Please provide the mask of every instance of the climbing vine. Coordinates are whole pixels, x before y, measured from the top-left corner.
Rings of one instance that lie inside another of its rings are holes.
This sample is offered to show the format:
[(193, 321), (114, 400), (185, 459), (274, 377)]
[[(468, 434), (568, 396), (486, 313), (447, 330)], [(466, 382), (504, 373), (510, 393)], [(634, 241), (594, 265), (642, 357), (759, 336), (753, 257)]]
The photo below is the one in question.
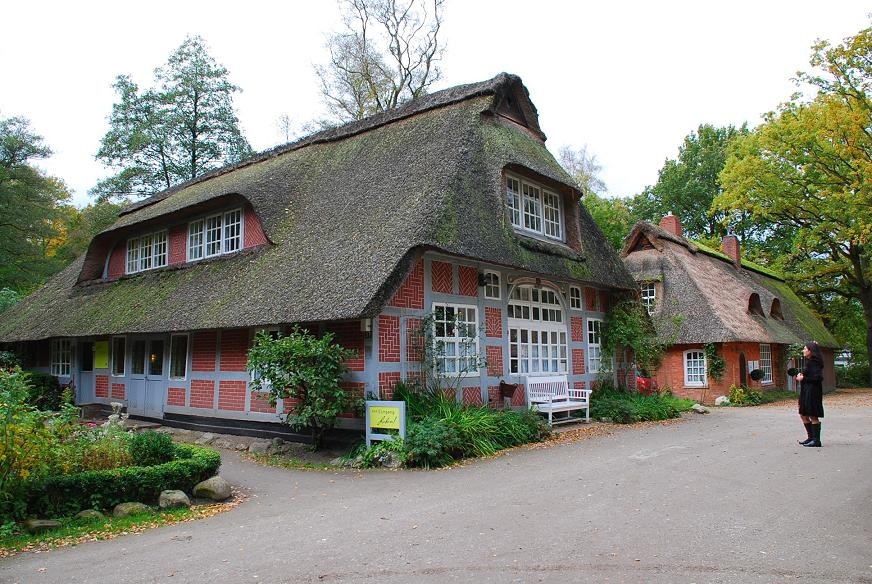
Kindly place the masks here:
[(613, 306), (607, 313), (602, 332), (602, 349), (604, 356), (612, 357), (619, 347), (627, 347), (633, 350), (637, 364), (647, 371), (654, 371), (659, 366), (666, 348), (672, 342), (659, 340), (654, 326), (639, 302), (628, 299), (624, 299)]
[(717, 348), (715, 343), (708, 343), (704, 345), (704, 350), (706, 354), (707, 360), (708, 376), (719, 382), (723, 377), (726, 366), (725, 360), (717, 353)]

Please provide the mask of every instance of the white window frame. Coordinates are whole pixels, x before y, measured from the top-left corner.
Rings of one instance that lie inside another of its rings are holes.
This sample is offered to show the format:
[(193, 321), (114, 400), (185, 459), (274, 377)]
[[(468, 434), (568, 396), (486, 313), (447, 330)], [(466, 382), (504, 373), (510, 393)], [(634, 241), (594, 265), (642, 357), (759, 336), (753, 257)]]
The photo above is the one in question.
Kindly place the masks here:
[[(124, 377), (126, 372), (127, 341), (126, 337), (112, 337), (111, 346), (112, 359), (110, 365), (111, 377)], [(120, 368), (121, 368), (120, 372), (116, 372), (116, 365), (118, 362), (118, 355), (116, 349), (116, 342), (120, 340), (124, 348), (123, 353), (121, 356)]]
[(640, 294), (641, 302), (649, 315), (653, 314), (656, 306), (656, 285), (652, 282), (644, 282), (640, 284)]
[(602, 348), (601, 341), (603, 320), (596, 318), (587, 318), (587, 339), (588, 350), (587, 352), (588, 364), (587, 373), (599, 373), (602, 369)]
[[(191, 350), (191, 344), (190, 335), (186, 333), (181, 334), (180, 333), (170, 334), (169, 351), (168, 379), (176, 381), (183, 381), (187, 379), (189, 355)], [(173, 375), (173, 368), (175, 352), (174, 351), (174, 343), (176, 338), (185, 338), (186, 348), (184, 359), (184, 373), (181, 377)]]
[(68, 377), (71, 375), (72, 355), (72, 345), (70, 339), (52, 339), (50, 349), (50, 374), (59, 377)]
[(759, 367), (763, 372), (763, 376), (760, 383), (773, 383), (773, 377), (772, 364), (771, 347), (769, 343), (760, 343), (760, 352)]
[(549, 373), (558, 374), (568, 372), (568, 335), (565, 314), (557, 292), (549, 288), (538, 289), (530, 285), (519, 285), (512, 290), (508, 298), (509, 360), (509, 375), (523, 375)]
[(198, 218), (189, 222), (186, 250), (186, 261), (191, 262), (213, 257), (234, 253), (244, 249), (244, 212), (242, 208), (235, 208), (229, 210)]
[(490, 299), (495, 299), (497, 300), (501, 298), (501, 282), (499, 273), (492, 271), (484, 271), (485, 293), (485, 298)]
[[(707, 357), (705, 352), (702, 348), (683, 351), (683, 360), (684, 382), (685, 387), (706, 387), (708, 378), (707, 365)], [(693, 369), (689, 368), (689, 365), (693, 365)]]
[(167, 229), (154, 232), (127, 239), (125, 271), (126, 274), (133, 274), (167, 266), (168, 260), (168, 240)]
[[(480, 370), (477, 366), (466, 370), (460, 370), (469, 367), (470, 363), (478, 365), (479, 358), (478, 307), (474, 305), (434, 302), (432, 306), (433, 322), (433, 339), (441, 348), (436, 350), (436, 362), (437, 374), (445, 376), (470, 377), (480, 375)], [(438, 317), (441, 308), (443, 318)], [(472, 320), (468, 319), (471, 312)], [(467, 364), (462, 365), (465, 359)]]
[(577, 286), (569, 286), (569, 299), (570, 309), (579, 311), (583, 310), (583, 306), (582, 293), (581, 288)]
[(564, 241), (564, 233), (565, 217), (562, 198), (559, 194), (546, 188), (539, 184), (511, 175), (506, 175), (505, 185), (506, 191), (506, 204), (512, 225), (518, 230), (558, 241)]

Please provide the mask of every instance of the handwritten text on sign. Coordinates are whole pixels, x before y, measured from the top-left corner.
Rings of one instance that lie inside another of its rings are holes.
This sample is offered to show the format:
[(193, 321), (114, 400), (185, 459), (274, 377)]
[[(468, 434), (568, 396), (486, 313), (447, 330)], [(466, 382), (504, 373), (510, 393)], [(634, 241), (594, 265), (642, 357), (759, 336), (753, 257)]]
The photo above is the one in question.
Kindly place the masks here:
[(384, 429), (400, 429), (400, 407), (386, 406), (376, 406), (370, 408), (370, 427)]

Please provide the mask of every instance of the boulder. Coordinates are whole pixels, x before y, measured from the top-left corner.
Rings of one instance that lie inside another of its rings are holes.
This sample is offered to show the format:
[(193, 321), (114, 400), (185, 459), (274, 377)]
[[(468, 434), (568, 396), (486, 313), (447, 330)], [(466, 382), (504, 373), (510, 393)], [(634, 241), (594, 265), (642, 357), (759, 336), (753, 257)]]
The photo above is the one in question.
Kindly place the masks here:
[(208, 445), (211, 441), (215, 439), (215, 434), (207, 432), (201, 435), (200, 437), (195, 440), (195, 444), (202, 445)]
[(216, 501), (221, 501), (230, 497), (231, 493), (231, 488), (228, 482), (219, 476), (215, 476), (197, 484), (193, 489), (193, 496), (200, 498), (207, 498)]
[(114, 518), (121, 518), (133, 515), (147, 513), (151, 513), (152, 509), (143, 503), (137, 502), (125, 502), (115, 506), (112, 514)]
[(31, 534), (36, 534), (61, 527), (62, 525), (59, 521), (42, 519), (28, 519), (23, 522), (22, 525), (27, 532)]
[(213, 441), (210, 445), (217, 448), (231, 449), (235, 446), (229, 440), (222, 438)]
[(723, 396), (718, 396), (715, 400), (715, 405), (717, 406), (721, 406), (728, 405), (731, 403), (728, 396), (722, 395)]
[(97, 510), (91, 509), (88, 509), (81, 511), (75, 515), (75, 518), (82, 519), (100, 519), (105, 518), (104, 514)]
[(159, 508), (163, 509), (186, 508), (191, 506), (191, 502), (188, 496), (183, 491), (177, 490), (163, 490), (159, 496)]
[(249, 445), (248, 451), (253, 454), (267, 454), (270, 450), (272, 446), (270, 442), (260, 441), (254, 441)]
[(706, 407), (699, 404), (695, 404), (692, 406), (692, 410), (697, 413), (702, 414), (708, 414), (710, 410)]

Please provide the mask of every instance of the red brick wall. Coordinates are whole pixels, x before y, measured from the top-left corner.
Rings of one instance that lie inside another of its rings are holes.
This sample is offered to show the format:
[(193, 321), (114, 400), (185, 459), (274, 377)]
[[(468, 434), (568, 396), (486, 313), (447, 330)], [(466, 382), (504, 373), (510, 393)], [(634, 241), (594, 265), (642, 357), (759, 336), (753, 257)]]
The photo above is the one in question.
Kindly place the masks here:
[(487, 346), (486, 351), (487, 371), (489, 376), (500, 376), (504, 375), (503, 348), (500, 346)]
[(574, 342), (584, 342), (584, 331), (583, 318), (579, 317), (571, 317), (571, 340)]
[(379, 326), (379, 360), (382, 362), (400, 362), (400, 332), (399, 317), (387, 315), (380, 315), (378, 320)]
[(269, 392), (252, 391), (250, 394), (250, 412), (267, 413), (275, 413), (277, 408), (269, 403)]
[(502, 338), (502, 314), (500, 308), (485, 307), (485, 333), (487, 337), (494, 338)]
[(419, 259), (415, 264), (412, 270), (407, 276), (405, 280), (395, 293), (388, 305), (403, 308), (424, 309), (424, 263), (423, 259)]
[(215, 365), (217, 334), (215, 331), (196, 332), (192, 336), (192, 371), (215, 371)]
[(244, 240), (243, 244), (244, 248), (248, 248), (268, 243), (268, 241), (260, 222), (255, 212), (251, 209), (244, 209), (243, 213), (244, 217)]
[(109, 375), (95, 375), (95, 393), (96, 397), (105, 398), (109, 397)]
[(218, 410), (244, 411), (245, 405), (246, 381), (224, 380), (220, 380), (219, 385)]
[(584, 349), (571, 349), (572, 357), (572, 375), (579, 375), (584, 374), (586, 370), (585, 358)]
[(665, 230), (678, 236), (683, 238), (683, 228), (680, 219), (674, 215), (665, 215), (660, 221), (659, 226)]
[(609, 293), (606, 291), (599, 291), (599, 302), (598, 306), (600, 311), (604, 312), (608, 310), (609, 306)]
[(248, 330), (245, 329), (222, 330), (221, 337), (220, 367), (221, 371), (229, 371), (242, 372), (247, 370)]
[(393, 390), (395, 386), (400, 380), (400, 372), (379, 372), (379, 392), (382, 399), (387, 400), (391, 400), (393, 397)]
[(169, 387), (167, 395), (167, 405), (185, 407), (186, 392), (185, 388), (173, 387)]
[(110, 280), (119, 278), (124, 275), (126, 258), (126, 242), (122, 241), (117, 244), (111, 253), (108, 266), (108, 277)]
[(431, 286), (433, 292), (452, 294), (453, 290), (453, 275), (452, 264), (439, 261), (431, 261)]
[(595, 289), (586, 287), (584, 290), (585, 298), (585, 308), (590, 311), (598, 311), (599, 309), (597, 302), (597, 292)]
[(481, 392), (480, 387), (463, 387), (463, 403), (466, 405), (482, 405)]
[(408, 318), (406, 322), (406, 361), (412, 363), (420, 362), (423, 355), (424, 343), (424, 337), (421, 330), (423, 319), (417, 318)]
[(214, 381), (210, 380), (198, 380), (196, 379), (191, 381), (191, 386), (190, 407), (195, 408), (205, 408), (209, 409), (213, 408), (214, 400)]
[(351, 357), (344, 362), (350, 371), (364, 371), (365, 366), (364, 334), (360, 329), (360, 321), (351, 321), (335, 323), (329, 323), (325, 328), (325, 332), (331, 332), (334, 336), (334, 341), (346, 349), (355, 352), (355, 356)]
[(176, 226), (168, 230), (168, 261), (169, 265), (174, 265), (181, 264), (186, 262), (186, 256), (187, 238), (188, 234), (187, 229), (187, 224)]
[(112, 383), (111, 388), (111, 397), (114, 399), (119, 399), (124, 400), (126, 395), (124, 383)]
[(587, 383), (584, 381), (575, 381), (573, 384), (573, 388), (576, 389), (586, 389)]
[(488, 405), (492, 407), (502, 408), (502, 399), (500, 389), (498, 385), (496, 386), (488, 386)]
[(467, 266), (459, 266), (459, 291), (460, 295), (475, 297), (478, 297), (478, 273), (476, 268)]

